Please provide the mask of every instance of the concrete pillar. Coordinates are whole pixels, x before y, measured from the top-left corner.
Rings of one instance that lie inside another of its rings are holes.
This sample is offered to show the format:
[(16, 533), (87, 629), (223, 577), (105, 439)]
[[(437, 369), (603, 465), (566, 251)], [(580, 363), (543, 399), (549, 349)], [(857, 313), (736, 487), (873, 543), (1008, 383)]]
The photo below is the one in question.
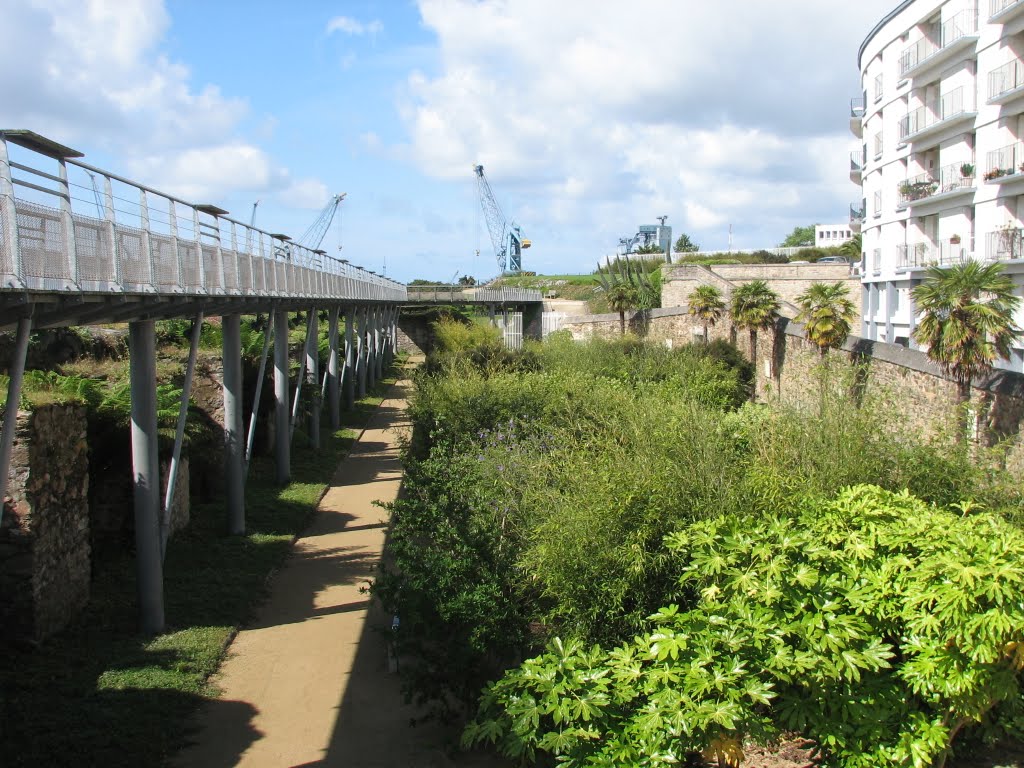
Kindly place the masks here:
[(230, 535), (241, 535), (245, 533), (244, 467), (245, 463), (244, 451), (245, 435), (243, 429), (243, 379), (241, 359), (240, 315), (227, 315), (222, 318), (223, 345), (222, 349), (223, 363), (224, 441), (225, 492), (227, 513), (227, 530)]
[(311, 447), (319, 450), (320, 444), (321, 400), (320, 393), (319, 364), (319, 348), (318, 311), (316, 307), (311, 307), (309, 317), (309, 338), (306, 347), (306, 382), (309, 388), (310, 408), (309, 438)]
[(914, 340), (914, 333), (916, 329), (916, 305), (913, 296), (913, 286), (907, 293), (909, 325), (908, 340), (908, 344), (911, 349), (920, 349), (920, 345)]
[(274, 385), (275, 407), (275, 443), (276, 479), (279, 484), (287, 484), (290, 478), (289, 369), (288, 340), (288, 317), (286, 311), (278, 309), (273, 312), (274, 332)]
[(885, 327), (886, 341), (893, 344), (894, 338), (893, 330), (892, 313), (895, 303), (895, 286), (890, 280), (885, 283)]
[(366, 339), (367, 361), (367, 388), (372, 389), (376, 383), (377, 377), (377, 347), (376, 342), (377, 306), (371, 306), (367, 312), (367, 328)]
[[(24, 318), (19, 321), (17, 332), (15, 352), (9, 368), (9, 381), (6, 404), (19, 404), (22, 385), (32, 324), (31, 318)], [(3, 510), (2, 500), (5, 495), (15, 434), (17, 427), (17, 405), (6, 409), (0, 441), (0, 520), (2, 520)]]
[(338, 323), (339, 309), (336, 305), (330, 308), (328, 314), (328, 331), (329, 351), (327, 379), (327, 393), (329, 405), (329, 412), (330, 426), (332, 431), (338, 430), (340, 426), (340, 409), (339, 354)]
[(367, 327), (367, 309), (363, 307), (357, 311), (358, 319), (357, 347), (356, 351), (357, 361), (357, 397), (361, 398), (365, 397), (367, 389), (367, 351), (366, 347)]
[(349, 306), (345, 311), (345, 347), (346, 371), (343, 385), (346, 409), (351, 411), (354, 407), (356, 390), (356, 346), (354, 328), (357, 309), (353, 306)]
[(155, 324), (152, 320), (129, 323), (131, 415), (131, 438), (132, 446), (137, 583), (141, 631), (147, 635), (162, 632), (165, 626), (160, 535), (160, 481), (158, 459), (155, 333)]
[(870, 286), (867, 284), (862, 284), (862, 327), (861, 334), (862, 338), (870, 338)]
[(376, 335), (377, 359), (376, 380), (380, 381), (384, 378), (385, 338), (385, 307), (379, 307), (377, 312)]

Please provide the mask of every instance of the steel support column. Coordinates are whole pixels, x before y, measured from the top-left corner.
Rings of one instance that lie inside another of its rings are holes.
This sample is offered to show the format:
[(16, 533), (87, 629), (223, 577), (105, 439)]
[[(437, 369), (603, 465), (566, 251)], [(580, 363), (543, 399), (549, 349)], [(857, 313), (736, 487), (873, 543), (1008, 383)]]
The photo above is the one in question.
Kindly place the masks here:
[(2, 433), (0, 433), (0, 521), (2, 521), (3, 507), (7, 484), (14, 438), (17, 427), (17, 419), (22, 384), (32, 323), (31, 317), (20, 319), (18, 326), (15, 353), (9, 369), (9, 381)]
[(274, 384), (275, 406), (275, 443), (276, 479), (279, 484), (287, 484), (290, 478), (290, 435), (289, 412), (289, 366), (288, 343), (288, 316), (286, 311), (277, 308), (273, 313), (274, 333)]
[(354, 330), (356, 309), (353, 305), (345, 310), (345, 344), (344, 344), (346, 360), (344, 384), (345, 408), (350, 411), (354, 408), (356, 389), (357, 365), (355, 358), (355, 335)]
[(340, 426), (340, 411), (339, 353), (338, 322), (339, 308), (335, 305), (328, 310), (328, 336), (329, 348), (328, 369), (327, 373), (328, 381), (327, 395), (329, 403), (329, 419), (332, 432), (338, 430)]
[(309, 328), (306, 349), (306, 378), (310, 393), (309, 441), (312, 448), (320, 449), (320, 441), (321, 401), (319, 383), (319, 317), (317, 308), (313, 306), (309, 311)]
[(375, 346), (377, 351), (376, 358), (376, 372), (375, 381), (380, 381), (383, 379), (384, 367), (384, 307), (378, 307), (377, 312), (377, 320), (375, 326)]
[(245, 476), (244, 451), (245, 434), (243, 430), (243, 378), (241, 360), (241, 317), (233, 313), (222, 317), (223, 345), (223, 375), (225, 492), (227, 513), (227, 530), (230, 535), (241, 535), (245, 533), (245, 500), (244, 496)]
[(367, 386), (370, 390), (375, 386), (377, 378), (377, 347), (376, 340), (377, 314), (378, 308), (374, 305), (368, 309), (367, 336), (366, 346), (367, 354)]
[(134, 515), (138, 598), (140, 610), (140, 625), (143, 633), (154, 634), (163, 631), (165, 623), (159, 522), (160, 516), (156, 380), (155, 321), (137, 321), (129, 324), (131, 413), (131, 433), (134, 485)]
[(357, 351), (358, 368), (357, 375), (357, 396), (361, 398), (365, 397), (367, 389), (367, 351), (366, 344), (368, 311), (365, 306), (359, 310), (358, 342)]
[(251, 463), (260, 403), (269, 347), (273, 334), (273, 322), (272, 317), (264, 331), (264, 339), (257, 379), (247, 438), (245, 457), (245, 476), (247, 477), (249, 468)]

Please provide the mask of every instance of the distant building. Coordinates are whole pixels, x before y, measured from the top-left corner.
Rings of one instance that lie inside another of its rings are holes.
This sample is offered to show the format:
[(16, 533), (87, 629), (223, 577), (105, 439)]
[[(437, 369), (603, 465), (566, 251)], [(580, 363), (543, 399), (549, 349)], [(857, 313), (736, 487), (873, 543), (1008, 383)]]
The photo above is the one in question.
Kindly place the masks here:
[(839, 246), (853, 238), (853, 233), (848, 222), (838, 224), (820, 224), (815, 226), (815, 238), (814, 245), (818, 247), (828, 247)]

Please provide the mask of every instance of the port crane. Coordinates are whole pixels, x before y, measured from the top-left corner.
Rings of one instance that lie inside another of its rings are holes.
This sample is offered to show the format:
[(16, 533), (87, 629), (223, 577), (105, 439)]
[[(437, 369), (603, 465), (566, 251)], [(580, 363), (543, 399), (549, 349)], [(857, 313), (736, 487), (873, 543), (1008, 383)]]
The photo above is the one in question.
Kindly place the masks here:
[(315, 251), (318, 250), (327, 232), (340, 205), (347, 193), (342, 193), (333, 196), (321, 212), (318, 218), (296, 242)]
[(531, 247), (530, 240), (523, 238), (520, 227), (512, 221), (506, 220), (492, 192), (481, 165), (477, 165), (473, 167), (477, 178), (478, 193), (499, 268), (502, 274), (516, 274), (522, 271), (522, 250)]

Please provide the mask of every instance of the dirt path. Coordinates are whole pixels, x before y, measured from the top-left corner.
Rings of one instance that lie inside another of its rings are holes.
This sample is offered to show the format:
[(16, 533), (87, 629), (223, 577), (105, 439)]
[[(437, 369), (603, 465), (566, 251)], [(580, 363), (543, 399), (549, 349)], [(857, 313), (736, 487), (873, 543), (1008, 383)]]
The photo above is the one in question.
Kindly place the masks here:
[(416, 713), (402, 703), (397, 675), (389, 673), (384, 634), (389, 623), (363, 590), (373, 576), (385, 543), (387, 513), (373, 502), (394, 500), (402, 478), (399, 451), (400, 436), (409, 431), (404, 402), (411, 383), (401, 380), (378, 409), (351, 453), (339, 466), (311, 526), (296, 543), (292, 556), (273, 582), (270, 596), (251, 625), (237, 635), (215, 682), (223, 691), (221, 698), (209, 702), (198, 719), (195, 742), (172, 761), (175, 766), (274, 768), (317, 766), (428, 768), (478, 764), (470, 760), (451, 761), (442, 750), (446, 734), (435, 728), (411, 728), (408, 721)]

